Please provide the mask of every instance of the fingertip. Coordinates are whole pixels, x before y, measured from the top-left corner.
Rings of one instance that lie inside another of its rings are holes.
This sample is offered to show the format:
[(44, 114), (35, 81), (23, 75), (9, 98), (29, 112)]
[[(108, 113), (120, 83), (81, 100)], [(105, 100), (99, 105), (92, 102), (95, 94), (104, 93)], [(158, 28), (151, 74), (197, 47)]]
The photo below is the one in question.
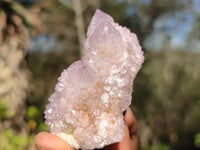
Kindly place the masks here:
[[(49, 133), (46, 132), (41, 132), (39, 133), (35, 136), (34, 141), (36, 148), (40, 149), (38, 148), (42, 146), (40, 145), (43, 145), (43, 141), (45, 141), (44, 138), (49, 135), (46, 135)], [(45, 146), (45, 143), (44, 144)]]
[(36, 148), (39, 150), (45, 150), (43, 149), (48, 150), (75, 150), (75, 149), (70, 147), (67, 143), (68, 142), (66, 142), (60, 138), (47, 132), (41, 132), (36, 135), (34, 140)]
[(129, 107), (126, 112), (126, 114), (124, 118), (125, 122), (128, 126), (131, 133), (133, 133), (137, 132), (137, 129), (138, 127), (136, 119), (131, 109)]

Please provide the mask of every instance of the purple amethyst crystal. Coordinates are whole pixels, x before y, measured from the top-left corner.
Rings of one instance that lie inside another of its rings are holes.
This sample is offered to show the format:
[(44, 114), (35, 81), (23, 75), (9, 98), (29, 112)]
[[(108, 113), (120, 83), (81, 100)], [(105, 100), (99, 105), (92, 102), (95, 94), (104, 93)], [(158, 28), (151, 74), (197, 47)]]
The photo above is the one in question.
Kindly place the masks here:
[(87, 38), (84, 43), (84, 57), (79, 61), (73, 63), (70, 67), (63, 71), (56, 84), (55, 91), (49, 99), (49, 104), (46, 106), (45, 115), (46, 122), (49, 132), (60, 137), (73, 147), (78, 149), (89, 150), (103, 147), (110, 144), (122, 141), (124, 134), (124, 126), (125, 128), (122, 112), (126, 110), (131, 103), (131, 98), (133, 81), (144, 60), (143, 53), (140, 45), (135, 34), (130, 32), (127, 28), (119, 26), (118, 24), (113, 21), (112, 17), (101, 11), (97, 10), (89, 26), (87, 34)]

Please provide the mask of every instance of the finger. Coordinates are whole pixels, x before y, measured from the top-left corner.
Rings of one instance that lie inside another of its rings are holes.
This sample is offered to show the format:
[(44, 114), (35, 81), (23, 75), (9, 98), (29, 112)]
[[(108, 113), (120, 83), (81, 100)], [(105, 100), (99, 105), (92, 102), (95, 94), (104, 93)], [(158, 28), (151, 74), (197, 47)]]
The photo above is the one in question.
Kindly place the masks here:
[(60, 138), (47, 132), (41, 132), (35, 136), (35, 145), (38, 150), (75, 150), (75, 149), (70, 147), (67, 143), (68, 142), (66, 142)]
[(130, 141), (131, 143), (129, 135), (129, 130), (127, 125), (125, 125), (125, 128), (124, 133), (125, 131), (125, 136), (124, 136), (122, 141), (118, 143), (112, 144), (107, 146), (102, 150), (130, 150)]
[(130, 108), (128, 108), (124, 119), (126, 124), (127, 124), (129, 129), (130, 139), (131, 150), (137, 150), (138, 144), (138, 136), (137, 132), (138, 128), (137, 122)]
[(137, 129), (138, 127), (137, 122), (130, 108), (128, 108), (126, 112), (125, 119), (124, 117), (125, 122), (128, 126), (130, 132), (130, 136), (131, 135), (137, 134)]
[(137, 150), (138, 146), (138, 136), (136, 132), (134, 135), (131, 135), (130, 140), (130, 146), (131, 150)]

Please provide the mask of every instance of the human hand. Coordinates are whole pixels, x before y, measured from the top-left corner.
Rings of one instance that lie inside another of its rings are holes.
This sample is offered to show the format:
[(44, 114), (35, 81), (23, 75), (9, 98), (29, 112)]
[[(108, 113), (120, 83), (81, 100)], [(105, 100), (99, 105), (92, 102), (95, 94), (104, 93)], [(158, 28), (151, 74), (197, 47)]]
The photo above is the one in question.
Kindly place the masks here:
[[(138, 143), (137, 128), (137, 122), (130, 108), (127, 109), (124, 119), (125, 121), (125, 135), (123, 139), (123, 141), (109, 145), (103, 148), (103, 150), (137, 150)], [(37, 149), (38, 150), (75, 150), (75, 149), (70, 147), (65, 141), (58, 137), (47, 132), (41, 132), (35, 136), (35, 145)]]

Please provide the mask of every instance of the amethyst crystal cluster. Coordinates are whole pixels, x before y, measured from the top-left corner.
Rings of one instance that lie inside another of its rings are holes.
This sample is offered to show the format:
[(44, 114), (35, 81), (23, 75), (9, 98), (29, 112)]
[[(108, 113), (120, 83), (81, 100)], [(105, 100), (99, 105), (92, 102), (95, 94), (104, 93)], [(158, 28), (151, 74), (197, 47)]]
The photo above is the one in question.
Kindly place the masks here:
[(63, 71), (56, 84), (55, 91), (49, 99), (49, 104), (46, 106), (45, 115), (46, 122), (48, 129), (51, 133), (60, 137), (73, 147), (78, 149), (89, 150), (96, 148), (100, 148), (113, 143), (122, 141), (124, 134), (124, 122), (122, 112), (126, 110), (131, 103), (131, 98), (133, 81), (144, 60), (143, 53), (137, 39), (136, 35), (130, 32), (127, 28), (119, 26), (118, 24), (113, 21), (112, 17), (99, 10), (97, 10), (89, 26), (87, 34), (87, 38), (84, 43), (84, 55), (82, 60), (73, 63), (70, 67)]

